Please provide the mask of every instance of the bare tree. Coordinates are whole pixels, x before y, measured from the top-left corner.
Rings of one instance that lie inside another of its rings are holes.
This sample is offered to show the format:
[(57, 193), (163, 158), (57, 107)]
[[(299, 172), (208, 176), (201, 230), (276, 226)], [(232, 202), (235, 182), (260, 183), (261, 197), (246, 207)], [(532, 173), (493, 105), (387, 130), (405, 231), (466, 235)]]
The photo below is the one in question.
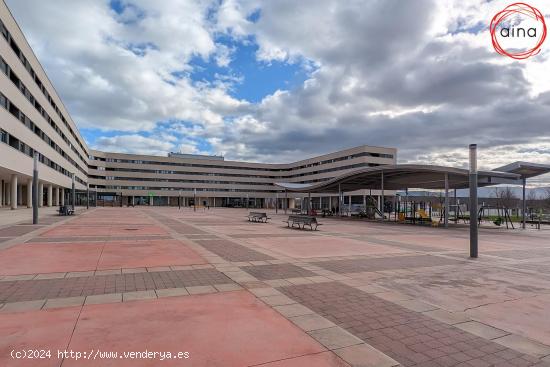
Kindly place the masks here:
[(541, 208), (543, 201), (539, 196), (535, 190), (532, 190), (528, 191), (526, 199), (528, 208), (532, 208), (537, 209)]
[(517, 207), (518, 203), (518, 199), (513, 190), (510, 186), (505, 186), (503, 187), (495, 187), (495, 196), (497, 199), (498, 206), (502, 206), (508, 208), (513, 208)]

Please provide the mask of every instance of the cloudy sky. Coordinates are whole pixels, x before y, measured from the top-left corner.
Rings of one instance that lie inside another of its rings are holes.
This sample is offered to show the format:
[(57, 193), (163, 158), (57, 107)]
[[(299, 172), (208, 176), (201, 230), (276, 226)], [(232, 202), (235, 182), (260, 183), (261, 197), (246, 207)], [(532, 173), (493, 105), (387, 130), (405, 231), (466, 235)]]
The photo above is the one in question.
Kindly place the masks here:
[[(433, 0), (348, 0), (286, 0), (268, 1), (246, 0), (47, 0), (6, 0), (6, 1), (90, 146), (102, 150), (157, 154), (175, 151), (225, 155), (227, 159), (281, 162), (364, 144), (398, 147), (400, 163), (419, 162), (460, 166), (466, 164), (468, 143), (479, 143), (483, 168), (493, 168), (519, 159), (550, 164), (550, 40), (544, 45), (541, 54), (520, 62), (495, 53), (487, 27), (493, 15), (511, 2), (507, 1)], [(550, 2), (543, 0), (529, 1), (541, 10), (550, 24)]]

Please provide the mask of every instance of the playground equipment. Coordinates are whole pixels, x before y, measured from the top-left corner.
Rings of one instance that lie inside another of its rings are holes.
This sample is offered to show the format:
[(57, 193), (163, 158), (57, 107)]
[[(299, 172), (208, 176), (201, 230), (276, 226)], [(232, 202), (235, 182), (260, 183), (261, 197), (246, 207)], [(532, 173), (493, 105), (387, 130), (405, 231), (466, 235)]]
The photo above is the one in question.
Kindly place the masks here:
[(507, 229), (509, 229), (509, 225), (513, 229), (515, 229), (514, 225), (511, 218), (509, 209), (504, 206), (493, 206), (483, 205), (479, 208), (478, 215), (478, 224), (479, 226), (484, 218), (489, 219), (491, 210), (496, 210), (497, 214), (496, 218), (492, 221), (495, 225), (500, 226), (505, 223)]

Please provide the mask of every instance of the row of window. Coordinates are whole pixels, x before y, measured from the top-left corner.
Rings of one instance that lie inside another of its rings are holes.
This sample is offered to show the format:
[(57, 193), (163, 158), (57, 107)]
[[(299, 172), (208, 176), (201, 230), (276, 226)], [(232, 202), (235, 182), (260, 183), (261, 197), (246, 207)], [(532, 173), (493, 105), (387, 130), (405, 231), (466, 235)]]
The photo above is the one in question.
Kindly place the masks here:
[[(44, 108), (43, 108), (9, 66), (0, 55), (0, 68), (4, 73), (15, 85), (26, 98), (49, 124), (79, 158), (83, 162), (86, 167), (87, 163), (84, 158), (72, 144), (67, 137), (61, 130), (51, 117), (47, 113)], [(70, 159), (71, 163), (78, 168), (77, 164), (74, 160)]]
[[(30, 157), (34, 157), (34, 154), (37, 153), (39, 162), (63, 174), (68, 177), (72, 177), (72, 173), (68, 171), (61, 166), (34, 149), (14, 136), (5, 131), (0, 128), (0, 142), (9, 145), (13, 148)], [(76, 181), (84, 185), (87, 183), (75, 175), (75, 181)]]
[(274, 185), (269, 182), (253, 182), (231, 181), (202, 180), (193, 180), (175, 179), (153, 178), (134, 177), (130, 177), (102, 176), (90, 175), (89, 178), (99, 179), (104, 180), (111, 180), (134, 181), (141, 181), (164, 182), (194, 183), (211, 184), (221, 184), (228, 185), (232, 184), (245, 185)]
[(0, 21), (0, 31), (5, 39), (30, 75), (39, 89), (40, 89), (50, 104), (53, 109), (54, 109), (77, 143), (85, 153), (87, 150), (82, 143), (74, 131), (61, 111), (58, 107), (49, 93), (37, 75), (27, 59), (23, 54), (23, 53), (1, 20)]
[[(90, 160), (95, 160), (104, 161), (108, 163), (150, 164), (151, 165), (165, 165), (185, 167), (191, 167), (215, 169), (228, 169), (247, 170), (262, 171), (281, 172), (294, 171), (301, 168), (304, 168), (304, 166), (280, 169), (282, 168), (268, 168), (250, 167), (223, 165), (212, 165), (188, 163), (170, 162), (135, 160), (126, 159), (104, 158), (90, 156)], [(256, 177), (275, 178), (290, 178), (335, 171), (344, 169), (352, 166), (345, 166), (321, 170), (302, 173), (293, 175), (279, 176), (258, 176)], [(323, 161), (327, 164), (336, 161), (351, 159), (366, 156), (385, 156), (382, 158), (392, 158), (393, 155), (380, 154), (376, 153), (363, 152), (358, 154), (347, 156), (342, 159), (338, 158), (330, 161)], [(163, 170), (135, 170), (123, 168), (114, 168), (108, 167), (107, 170), (139, 172), (166, 173), (182, 173), (181, 171)], [(100, 167), (94, 166), (88, 166), (93, 169), (100, 169)], [(362, 164), (364, 165), (377, 166), (378, 164)], [(241, 175), (239, 176), (252, 177), (248, 175)]]
[(237, 192), (250, 193), (254, 192), (259, 193), (274, 193), (281, 190), (280, 189), (266, 190), (257, 190), (235, 189), (229, 189), (207, 188), (185, 188), (163, 187), (134, 186), (120, 186), (98, 185), (90, 185), (90, 189), (122, 190), (132, 190), (155, 191), (177, 191), (194, 192), (195, 190), (198, 192)]
[[(283, 176), (262, 176), (256, 175), (238, 174), (203, 172), (177, 171), (159, 170), (136, 169), (107, 167), (104, 171), (107, 172), (136, 172), (154, 174), (172, 174), (195, 175), (201, 175), (219, 177), (238, 177), (255, 178), (278, 179), (286, 179), (290, 178), (301, 177), (330, 172), (362, 167), (372, 167), (379, 166), (379, 164), (373, 163), (360, 163), (356, 164), (344, 166), (298, 174)], [(107, 179), (114, 176), (89, 176), (98, 179)], [(323, 181), (323, 179), (317, 180), (302, 181), (299, 183), (310, 183)], [(123, 177), (115, 177), (109, 179), (130, 179)], [(98, 169), (103, 167), (90, 166), (91, 169)], [(136, 178), (136, 180), (144, 180), (140, 178)]]
[(58, 145), (31, 120), (23, 113), (20, 111), (21, 110), (0, 92), (0, 106), (4, 108), (17, 119), (25, 125), (29, 129), (32, 131), (58, 153), (84, 174), (87, 175), (87, 171), (80, 167), (71, 157), (67, 155), (65, 151), (61, 149)]

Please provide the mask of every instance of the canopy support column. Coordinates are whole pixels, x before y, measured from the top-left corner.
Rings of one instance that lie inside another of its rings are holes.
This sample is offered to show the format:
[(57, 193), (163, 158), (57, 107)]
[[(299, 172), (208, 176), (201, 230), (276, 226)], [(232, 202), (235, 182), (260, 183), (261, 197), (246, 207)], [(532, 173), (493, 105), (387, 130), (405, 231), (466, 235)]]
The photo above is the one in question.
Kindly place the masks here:
[(449, 177), (448, 173), (445, 173), (445, 199), (444, 203), (445, 207), (444, 220), (444, 227), (448, 229), (449, 223)]
[(341, 216), (342, 198), (341, 186), (339, 183), (338, 188), (338, 216)]
[(380, 207), (380, 211), (382, 215), (382, 220), (383, 222), (385, 218), (384, 211), (385, 207), (384, 202), (384, 174), (382, 171), (381, 176), (381, 194)]
[(522, 183), (522, 228), (525, 229), (526, 229), (526, 178), (523, 178)]
[(285, 215), (287, 214), (288, 198), (288, 192), (285, 188), (285, 194), (284, 207), (284, 211)]

